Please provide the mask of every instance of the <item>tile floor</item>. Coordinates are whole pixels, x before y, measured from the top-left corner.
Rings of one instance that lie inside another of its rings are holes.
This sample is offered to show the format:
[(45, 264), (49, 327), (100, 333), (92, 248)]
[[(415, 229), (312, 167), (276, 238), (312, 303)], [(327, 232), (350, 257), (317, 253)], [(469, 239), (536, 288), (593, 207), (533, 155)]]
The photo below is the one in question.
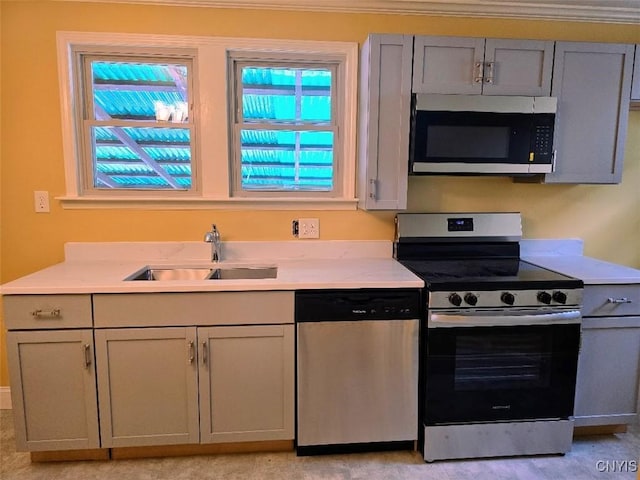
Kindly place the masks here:
[[(639, 473), (630, 471), (613, 471), (620, 461), (638, 462), (640, 453), (640, 426), (634, 425), (624, 434), (580, 437), (575, 440), (571, 452), (564, 456), (540, 456), (519, 458), (443, 461), (425, 464), (417, 452), (399, 452), (297, 457), (294, 452), (181, 457), (154, 459), (83, 462), (31, 463), (29, 453), (15, 452), (12, 410), (1, 410), (0, 415), (0, 480), (202, 480), (206, 479), (243, 480), (255, 479), (300, 480), (393, 480), (397, 479), (472, 480), (581, 480), (586, 479), (640, 480)], [(608, 465), (609, 471), (601, 471)]]

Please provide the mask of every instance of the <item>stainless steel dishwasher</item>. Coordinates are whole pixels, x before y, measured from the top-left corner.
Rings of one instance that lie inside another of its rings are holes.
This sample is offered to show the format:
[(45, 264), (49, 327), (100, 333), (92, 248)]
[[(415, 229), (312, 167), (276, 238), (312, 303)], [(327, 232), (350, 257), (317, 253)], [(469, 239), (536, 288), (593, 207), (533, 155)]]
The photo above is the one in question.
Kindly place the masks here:
[(398, 448), (413, 448), (418, 433), (418, 386), (420, 291), (413, 289), (366, 289), (362, 290), (323, 290), (296, 292), (297, 356), (297, 454), (304, 455), (342, 451), (356, 451)]

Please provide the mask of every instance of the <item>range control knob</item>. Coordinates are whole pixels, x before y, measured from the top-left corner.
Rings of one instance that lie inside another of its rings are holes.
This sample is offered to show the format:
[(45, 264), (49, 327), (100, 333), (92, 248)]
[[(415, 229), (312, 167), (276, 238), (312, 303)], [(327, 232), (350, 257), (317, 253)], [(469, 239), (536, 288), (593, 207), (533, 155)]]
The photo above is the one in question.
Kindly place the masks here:
[(462, 299), (460, 295), (456, 293), (451, 293), (448, 298), (450, 303), (456, 306), (460, 306), (462, 302)]
[(472, 293), (466, 293), (464, 297), (465, 302), (470, 305), (474, 307), (477, 303), (478, 299), (476, 295)]
[(560, 291), (555, 291), (552, 296), (553, 300), (558, 303), (565, 304), (567, 300), (567, 296), (564, 292)]
[(513, 305), (515, 301), (515, 295), (509, 292), (503, 292), (501, 295), (501, 301), (506, 304), (509, 305)]
[(537, 298), (539, 302), (546, 304), (550, 304), (552, 299), (552, 295), (545, 291), (542, 291), (537, 294)]

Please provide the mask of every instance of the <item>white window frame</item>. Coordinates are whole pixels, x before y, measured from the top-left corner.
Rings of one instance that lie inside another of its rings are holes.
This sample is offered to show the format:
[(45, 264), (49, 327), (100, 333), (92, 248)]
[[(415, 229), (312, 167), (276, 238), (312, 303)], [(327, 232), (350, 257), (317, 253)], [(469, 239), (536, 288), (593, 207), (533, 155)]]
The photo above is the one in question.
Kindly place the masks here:
[[(283, 191), (257, 190), (242, 190), (240, 147), (240, 130), (243, 128), (241, 106), (242, 79), (238, 77), (242, 66), (255, 65), (266, 68), (276, 67), (307, 68), (325, 68), (332, 71), (332, 83), (331, 90), (332, 100), (331, 125), (329, 126), (334, 133), (333, 154), (334, 159), (333, 168), (333, 188), (328, 191), (321, 191), (303, 190), (293, 193), (298, 197), (339, 198), (342, 194), (343, 185), (340, 181), (343, 161), (341, 144), (342, 140), (340, 124), (343, 117), (340, 98), (335, 98), (334, 94), (340, 91), (340, 87), (344, 82), (344, 74), (339, 58), (330, 58), (325, 54), (311, 58), (307, 56), (299, 59), (271, 54), (266, 58), (255, 55), (249, 57), (235, 52), (229, 52), (229, 71), (230, 77), (229, 84), (234, 86), (230, 100), (230, 122), (231, 128), (230, 132), (232, 195), (236, 197), (265, 197), (282, 196)], [(266, 129), (271, 127), (289, 129), (288, 122), (278, 126), (276, 122), (266, 122), (261, 126)], [(311, 124), (304, 127), (306, 129), (320, 131), (331, 131), (325, 128), (317, 128)]]
[[(77, 121), (78, 141), (82, 157), (77, 159), (78, 177), (78, 188), (81, 196), (93, 196), (100, 197), (113, 195), (114, 190), (94, 186), (95, 168), (93, 164), (93, 144), (90, 138), (92, 127), (105, 125), (105, 122), (95, 119), (93, 90), (88, 86), (92, 81), (89, 65), (93, 61), (120, 61), (160, 63), (171, 62), (182, 63), (186, 65), (192, 77), (196, 69), (194, 51), (184, 49), (164, 50), (150, 49), (143, 50), (139, 49), (129, 50), (119, 46), (117, 54), (102, 47), (88, 46), (81, 49), (74, 49), (75, 73), (78, 85), (83, 85), (85, 89), (79, 88), (74, 91)], [(191, 189), (146, 189), (124, 188), (117, 189), (117, 195), (142, 198), (158, 196), (190, 196), (199, 195), (200, 189), (198, 178), (200, 164), (197, 152), (197, 135), (193, 120), (196, 115), (193, 111), (189, 114), (190, 122), (178, 124), (171, 123), (161, 124), (111, 120), (110, 124), (115, 127), (152, 127), (188, 129), (190, 133), (191, 167)], [(187, 87), (189, 99), (194, 95), (193, 80), (189, 78)]]
[[(189, 208), (306, 209), (357, 209), (357, 199), (355, 193), (358, 60), (358, 44), (354, 42), (336, 42), (163, 35), (80, 32), (57, 32), (57, 42), (66, 191), (64, 196), (58, 198), (64, 208), (110, 208), (115, 207), (173, 209)], [(89, 46), (117, 54), (119, 50), (144, 49), (189, 50), (195, 52), (194, 104), (197, 139), (193, 147), (198, 175), (194, 194), (176, 196), (160, 191), (142, 196), (120, 191), (107, 191), (97, 195), (81, 191), (80, 146), (76, 121), (78, 109), (76, 104), (74, 68), (75, 52)], [(278, 54), (298, 59), (305, 57), (339, 59), (344, 72), (344, 85), (337, 94), (342, 108), (341, 143), (336, 154), (341, 160), (338, 190), (341, 194), (336, 197), (299, 195), (285, 192), (281, 195), (264, 197), (233, 196), (229, 141), (232, 125), (228, 110), (229, 80), (227, 69), (230, 51), (243, 56)]]

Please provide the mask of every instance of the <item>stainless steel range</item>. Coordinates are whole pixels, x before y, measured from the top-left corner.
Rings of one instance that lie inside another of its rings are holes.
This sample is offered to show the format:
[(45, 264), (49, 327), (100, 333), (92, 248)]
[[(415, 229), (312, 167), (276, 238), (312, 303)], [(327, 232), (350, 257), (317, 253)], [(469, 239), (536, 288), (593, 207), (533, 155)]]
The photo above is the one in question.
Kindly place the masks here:
[(426, 316), (424, 323), (421, 356), (421, 412), (424, 436), (422, 440), (425, 460), (561, 453), (570, 451), (573, 429), (572, 421), (581, 320), (583, 282), (520, 260), (519, 241), (522, 235), (520, 213), (441, 213), (436, 214), (398, 214), (396, 220), (395, 258), (425, 280)]

